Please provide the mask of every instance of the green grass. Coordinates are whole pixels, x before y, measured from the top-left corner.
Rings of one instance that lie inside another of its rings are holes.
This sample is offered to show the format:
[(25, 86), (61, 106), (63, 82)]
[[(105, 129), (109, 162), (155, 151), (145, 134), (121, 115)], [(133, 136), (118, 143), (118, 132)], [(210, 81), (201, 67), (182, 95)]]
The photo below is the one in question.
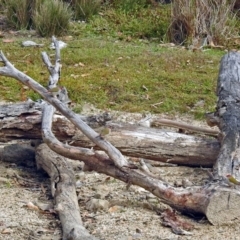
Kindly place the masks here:
[[(75, 37), (68, 43), (68, 47), (62, 50), (62, 72), (60, 85), (66, 86), (73, 102), (81, 104), (85, 102), (89, 102), (102, 109), (109, 109), (122, 110), (132, 112), (143, 112), (148, 111), (154, 113), (190, 113), (197, 117), (203, 116), (204, 112), (214, 110), (216, 102), (215, 90), (216, 86), (220, 59), (224, 55), (225, 51), (218, 51), (208, 50), (205, 52), (193, 52), (179, 48), (163, 48), (158, 43), (145, 40), (133, 40), (129, 42), (122, 41), (109, 37), (91, 35), (88, 37)], [(35, 39), (36, 41), (45, 43), (45, 48), (23, 48), (20, 46), (21, 38), (12, 43), (0, 43), (0, 47), (11, 62), (20, 70), (25, 72), (34, 79), (46, 86), (48, 79), (48, 72), (41, 59), (41, 51), (46, 51), (54, 57), (54, 51), (48, 48), (51, 39)], [(13, 79), (0, 76), (0, 94), (2, 99), (9, 101), (16, 101), (23, 100), (27, 95), (35, 100), (40, 97), (32, 91), (23, 89), (22, 85)], [(205, 102), (204, 106), (194, 107), (196, 103), (202, 100)]]
[[(220, 59), (226, 52), (215, 50), (208, 50), (201, 52), (193, 52), (180, 48), (165, 48), (160, 45), (160, 41), (167, 41), (167, 34), (171, 18), (171, 5), (160, 5), (154, 8), (150, 5), (136, 9), (136, 1), (122, 1), (127, 9), (123, 10), (120, 3), (119, 8), (107, 7), (102, 7), (100, 13), (89, 18), (87, 23), (73, 21), (70, 25), (71, 29), (68, 34), (72, 36), (72, 40), (68, 41), (68, 47), (62, 50), (62, 72), (60, 85), (66, 86), (73, 102), (80, 104), (77, 108), (81, 110), (81, 104), (86, 102), (94, 104), (97, 108), (120, 110), (132, 112), (174, 113), (189, 113), (198, 118), (202, 118), (205, 112), (214, 110), (216, 103), (215, 93)], [(41, 51), (46, 51), (54, 56), (54, 51), (49, 50), (50, 39), (36, 38), (35, 41), (45, 43), (45, 47), (41, 49), (37, 48), (20, 48), (20, 43), (24, 39), (21, 33), (20, 38), (16, 38), (16, 42), (3, 44), (0, 40), (0, 47), (14, 65), (42, 84), (46, 86), (48, 79), (48, 72), (41, 59)], [(28, 96), (35, 100), (40, 97), (32, 91), (24, 89), (16, 80), (0, 77), (0, 95), (4, 100), (13, 101), (23, 100)], [(205, 102), (199, 106), (198, 102)]]

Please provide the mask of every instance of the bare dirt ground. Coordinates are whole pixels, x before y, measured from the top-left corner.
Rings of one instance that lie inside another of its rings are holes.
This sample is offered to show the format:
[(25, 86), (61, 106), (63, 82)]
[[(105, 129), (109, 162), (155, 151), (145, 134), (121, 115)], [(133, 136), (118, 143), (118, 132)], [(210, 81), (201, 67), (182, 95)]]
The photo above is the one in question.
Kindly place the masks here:
[[(139, 187), (135, 186), (131, 186), (127, 189), (126, 184), (105, 175), (99, 174), (95, 172), (83, 172), (80, 170), (75, 172), (77, 191), (82, 218), (85, 226), (91, 233), (100, 239), (105, 240), (131, 240), (135, 239), (152, 240), (199, 239), (240, 239), (239, 219), (234, 223), (223, 226), (213, 226), (203, 217), (185, 216), (180, 216), (194, 225), (194, 229), (187, 235), (177, 235), (172, 232), (170, 228), (163, 226), (160, 214), (169, 207), (161, 203), (161, 201), (150, 193)], [(50, 182), (48, 176), (42, 172), (37, 170), (35, 166), (24, 167), (2, 161), (0, 164), (0, 239), (5, 240), (56, 240), (61, 239), (61, 224), (53, 208), (53, 200), (50, 193)], [(202, 185), (208, 178), (205, 170), (198, 168), (193, 168), (162, 164), (154, 162), (150, 162), (155, 172), (159, 172), (165, 180), (173, 184), (180, 183), (184, 179), (188, 179), (195, 185)], [(114, 117), (118, 120), (134, 123), (142, 118), (141, 114), (131, 114), (114, 112)], [(207, 126), (204, 122), (195, 121), (189, 117), (184, 117), (175, 116), (174, 119), (179, 119), (190, 122), (194, 125)], [(83, 109), (83, 114), (95, 113), (99, 113), (92, 105), (86, 105)], [(101, 207), (95, 207), (90, 203), (94, 201), (101, 201)]]

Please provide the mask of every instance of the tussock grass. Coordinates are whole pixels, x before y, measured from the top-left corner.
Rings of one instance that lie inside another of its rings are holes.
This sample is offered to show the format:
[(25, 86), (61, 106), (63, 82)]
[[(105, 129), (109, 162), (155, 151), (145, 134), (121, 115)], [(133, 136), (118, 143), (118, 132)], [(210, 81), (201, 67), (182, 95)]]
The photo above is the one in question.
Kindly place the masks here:
[(28, 0), (6, 0), (1, 4), (3, 5), (4, 3), (7, 9), (6, 13), (7, 13), (8, 24), (12, 27), (18, 29), (25, 29), (30, 26), (29, 25), (30, 18), (29, 9), (30, 5)]
[(6, 16), (8, 24), (11, 28), (18, 30), (29, 29), (33, 29), (37, 30), (38, 34), (45, 37), (48, 36), (55, 35), (59, 36), (68, 31), (70, 22), (72, 16), (72, 12), (69, 4), (64, 2), (60, 0), (3, 0), (0, 3), (0, 10), (6, 11)]
[(67, 32), (69, 28), (72, 15), (71, 9), (70, 9), (68, 4), (61, 1), (51, 0), (47, 0), (42, 3), (35, 11), (33, 18), (34, 25), (37, 31), (42, 37), (51, 36), (53, 35), (60, 36)]
[(92, 16), (97, 14), (100, 10), (101, 5), (101, 1), (99, 0), (74, 0), (72, 4), (74, 11), (74, 18), (78, 20), (86, 21), (90, 21), (89, 20)]

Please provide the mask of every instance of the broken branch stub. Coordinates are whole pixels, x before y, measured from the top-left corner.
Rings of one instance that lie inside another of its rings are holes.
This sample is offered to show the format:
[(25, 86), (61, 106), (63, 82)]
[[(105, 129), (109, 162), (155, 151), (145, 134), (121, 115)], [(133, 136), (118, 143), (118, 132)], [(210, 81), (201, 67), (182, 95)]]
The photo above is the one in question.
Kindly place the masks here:
[(50, 60), (46, 52), (42, 52), (42, 57), (43, 61), (47, 67), (49, 72), (50, 73), (48, 86), (50, 89), (56, 87), (57, 84), (60, 78), (61, 66), (60, 62), (61, 64), (60, 52), (59, 43), (55, 37), (53, 35), (52, 39), (53, 45), (54, 43), (56, 53), (55, 56), (55, 64), (54, 66), (52, 65)]

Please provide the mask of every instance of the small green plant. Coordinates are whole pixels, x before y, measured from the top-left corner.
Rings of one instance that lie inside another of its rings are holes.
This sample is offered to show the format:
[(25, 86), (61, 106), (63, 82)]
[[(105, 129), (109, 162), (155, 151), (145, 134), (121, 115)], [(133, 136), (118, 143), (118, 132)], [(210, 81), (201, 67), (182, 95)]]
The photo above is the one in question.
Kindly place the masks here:
[(47, 0), (49, 1), (44, 1), (35, 12), (33, 18), (34, 25), (38, 33), (43, 37), (55, 35), (58, 36), (63, 35), (69, 28), (69, 26), (70, 20), (72, 16), (72, 12), (68, 4), (61, 1), (55, 0)]
[(11, 182), (9, 181), (8, 180), (5, 184), (6, 188), (11, 188), (12, 186)]
[(76, 113), (81, 113), (82, 111), (82, 106), (79, 104), (77, 105), (73, 108), (73, 111)]
[(76, 0), (73, 2), (74, 16), (76, 20), (88, 21), (91, 17), (99, 12), (101, 5), (101, 1), (99, 0)]
[(113, 6), (117, 9), (126, 13), (127, 13), (140, 10), (140, 9), (144, 8), (148, 5), (148, 1), (146, 0), (114, 0), (113, 2)]

